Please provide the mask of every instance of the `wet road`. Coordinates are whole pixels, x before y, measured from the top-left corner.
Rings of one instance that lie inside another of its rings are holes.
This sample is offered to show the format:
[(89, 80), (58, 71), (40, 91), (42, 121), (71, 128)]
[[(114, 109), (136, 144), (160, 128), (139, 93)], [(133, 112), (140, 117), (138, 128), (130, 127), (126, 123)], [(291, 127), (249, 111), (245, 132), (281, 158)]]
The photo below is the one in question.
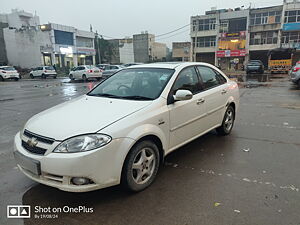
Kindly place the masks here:
[[(300, 92), (286, 79), (268, 77), (261, 82), (257, 82), (256, 78), (251, 78), (241, 85), (241, 103), (234, 129), (231, 135), (226, 137), (221, 137), (212, 132), (181, 148), (167, 157), (165, 165), (161, 168), (154, 184), (143, 192), (136, 194), (130, 194), (117, 187), (86, 193), (68, 193), (35, 183), (27, 178), (17, 170), (12, 154), (13, 137), (29, 118), (35, 114), (50, 107), (78, 96), (92, 88), (97, 83), (69, 83), (64, 79), (50, 80), (23, 80), (19, 82), (10, 82), (0, 83), (0, 220), (0, 224), (136, 224), (247, 224), (291, 224), (300, 225), (300, 178)], [(67, 206), (72, 207), (84, 206), (88, 208), (93, 208), (93, 212), (77, 213), (57, 213), (58, 219), (6, 219), (6, 205), (20, 204), (56, 208)]]

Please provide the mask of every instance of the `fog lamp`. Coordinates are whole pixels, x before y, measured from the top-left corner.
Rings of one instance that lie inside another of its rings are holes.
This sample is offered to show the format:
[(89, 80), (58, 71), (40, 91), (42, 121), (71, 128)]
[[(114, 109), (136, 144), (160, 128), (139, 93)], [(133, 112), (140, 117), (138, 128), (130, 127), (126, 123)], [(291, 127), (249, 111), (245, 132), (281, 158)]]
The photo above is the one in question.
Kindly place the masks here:
[(76, 185), (83, 185), (91, 183), (91, 180), (87, 178), (81, 177), (75, 177), (71, 179), (71, 182)]

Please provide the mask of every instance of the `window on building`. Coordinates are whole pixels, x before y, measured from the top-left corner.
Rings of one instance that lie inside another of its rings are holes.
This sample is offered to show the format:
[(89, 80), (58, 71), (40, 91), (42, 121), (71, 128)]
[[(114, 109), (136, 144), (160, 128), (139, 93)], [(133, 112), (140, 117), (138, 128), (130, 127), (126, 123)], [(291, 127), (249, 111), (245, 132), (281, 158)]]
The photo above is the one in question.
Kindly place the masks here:
[(284, 23), (289, 23), (300, 22), (300, 10), (294, 10), (290, 11), (286, 11), (285, 14), (284, 19)]
[(93, 40), (92, 38), (78, 37), (76, 39), (76, 43), (77, 47), (82, 47), (93, 48)]
[(250, 45), (256, 45), (273, 44), (277, 44), (278, 36), (278, 31), (270, 31), (266, 32), (262, 32), (252, 33), (250, 35)]
[(255, 13), (251, 15), (250, 16), (250, 26), (257, 25), (269, 24), (280, 23), (281, 21), (281, 11), (271, 11), (269, 12), (259, 13)]
[(197, 40), (196, 47), (201, 47), (199, 48), (208, 47), (215, 47), (216, 45), (216, 37), (214, 36), (207, 36), (205, 37), (197, 37)]
[(222, 20), (220, 23), (220, 33), (227, 33), (228, 31), (229, 25), (229, 21), (227, 20)]
[(213, 18), (209, 19), (202, 19), (198, 20), (198, 31), (213, 30), (215, 30), (216, 26), (216, 18)]
[(70, 45), (74, 45), (73, 37), (73, 33), (71, 32), (67, 32), (58, 30), (54, 30), (55, 42), (57, 44)]
[(300, 31), (295, 31), (297, 32), (286, 32), (282, 33), (281, 43), (285, 44), (292, 43), (300, 43)]
[(229, 33), (233, 33), (247, 30), (247, 18), (239, 18), (235, 19), (231, 19), (229, 20), (228, 31)]
[(196, 31), (197, 27), (197, 20), (193, 20), (192, 23), (192, 30), (195, 31)]

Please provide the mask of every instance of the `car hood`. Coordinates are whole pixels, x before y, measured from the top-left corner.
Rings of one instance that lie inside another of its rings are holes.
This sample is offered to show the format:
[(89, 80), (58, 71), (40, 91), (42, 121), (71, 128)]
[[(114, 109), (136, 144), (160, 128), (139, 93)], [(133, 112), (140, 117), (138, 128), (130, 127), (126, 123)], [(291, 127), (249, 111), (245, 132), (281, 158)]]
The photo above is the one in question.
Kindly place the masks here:
[(44, 111), (34, 116), (26, 123), (25, 128), (27, 130), (42, 136), (53, 138), (60, 141), (70, 137), (82, 134), (96, 132), (124, 118), (129, 115), (134, 113), (151, 104), (153, 101), (138, 101), (119, 99), (89, 96), (85, 95), (70, 101), (61, 104)]

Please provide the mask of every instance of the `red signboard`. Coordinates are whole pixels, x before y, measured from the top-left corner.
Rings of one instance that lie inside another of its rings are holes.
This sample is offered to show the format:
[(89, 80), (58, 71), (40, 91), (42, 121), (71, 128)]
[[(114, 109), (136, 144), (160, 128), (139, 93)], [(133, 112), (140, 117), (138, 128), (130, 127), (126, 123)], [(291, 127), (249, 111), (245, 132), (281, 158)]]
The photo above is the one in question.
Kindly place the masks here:
[(242, 50), (231, 50), (217, 51), (216, 53), (217, 57), (239, 57), (246, 56), (246, 50), (244, 49)]

